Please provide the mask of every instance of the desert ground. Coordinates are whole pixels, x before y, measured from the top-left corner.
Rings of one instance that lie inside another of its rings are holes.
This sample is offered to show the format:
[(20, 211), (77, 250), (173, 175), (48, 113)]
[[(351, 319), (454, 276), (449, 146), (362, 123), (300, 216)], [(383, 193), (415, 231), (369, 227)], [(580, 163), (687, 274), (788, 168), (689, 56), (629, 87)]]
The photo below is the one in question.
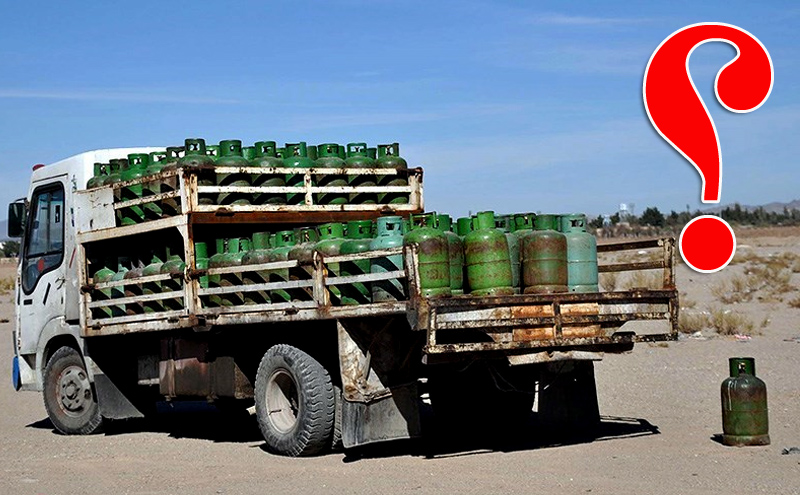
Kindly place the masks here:
[[(800, 494), (800, 455), (781, 453), (800, 444), (800, 229), (737, 230), (739, 247), (734, 263), (716, 274), (698, 274), (679, 264), (676, 275), (684, 313), (681, 339), (667, 344), (639, 344), (630, 354), (608, 355), (595, 367), (603, 425), (597, 438), (589, 441), (551, 435), (546, 438), (532, 426), (514, 438), (487, 444), (468, 440), (486, 427), (478, 423), (457, 440), (435, 437), (419, 443), (399, 442), (377, 450), (339, 453), (300, 459), (282, 458), (266, 453), (254, 420), (244, 416), (234, 418), (200, 406), (191, 411), (166, 411), (155, 420), (114, 424), (106, 433), (84, 437), (67, 437), (56, 433), (48, 420), (39, 393), (15, 392), (7, 381), (0, 388), (0, 465), (0, 493), (164, 494), (313, 493), (511, 493), (626, 494)], [(728, 375), (728, 357), (749, 356), (756, 358), (758, 376), (766, 382), (769, 396), (771, 446), (736, 448), (722, 446), (715, 437), (721, 433), (720, 384)], [(12, 352), (13, 300), (7, 289), (0, 301), (0, 369), (10, 371)], [(12, 265), (0, 264), (0, 280), (12, 278)], [(626, 280), (604, 280), (621, 288)]]

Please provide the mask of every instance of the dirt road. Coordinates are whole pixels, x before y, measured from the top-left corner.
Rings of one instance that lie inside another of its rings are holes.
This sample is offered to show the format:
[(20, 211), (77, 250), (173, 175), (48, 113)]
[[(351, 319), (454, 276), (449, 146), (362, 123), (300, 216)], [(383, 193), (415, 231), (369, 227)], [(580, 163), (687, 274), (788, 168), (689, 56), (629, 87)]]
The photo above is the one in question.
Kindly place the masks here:
[[(560, 437), (547, 440), (530, 427), (511, 442), (491, 443), (491, 448), (463, 440), (472, 437), (468, 430), (459, 442), (438, 439), (416, 445), (396, 444), (365, 457), (349, 453), (306, 459), (281, 458), (265, 453), (254, 421), (210, 412), (171, 412), (150, 423), (133, 422), (114, 425), (108, 433), (86, 437), (66, 437), (55, 433), (46, 416), (39, 393), (15, 393), (7, 380), (0, 388), (0, 466), (0, 493), (165, 494), (169, 493), (216, 494), (261, 493), (512, 493), (673, 494), (740, 493), (800, 494), (800, 455), (781, 455), (781, 449), (800, 445), (800, 328), (797, 324), (800, 311), (783, 305), (774, 310), (762, 305), (748, 309), (757, 323), (767, 311), (770, 322), (763, 335), (741, 342), (729, 337), (681, 340), (666, 347), (640, 345), (629, 355), (608, 356), (596, 366), (600, 408), (604, 418), (601, 437), (591, 442), (569, 442)], [(711, 438), (721, 432), (719, 385), (727, 375), (727, 358), (742, 355), (757, 359), (757, 373), (768, 384), (772, 446), (751, 448), (726, 448)], [(679, 282), (687, 297), (703, 303), (712, 279), (680, 269)], [(12, 322), (0, 323), (0, 370), (10, 370)], [(0, 318), (13, 320), (11, 295), (0, 296)], [(474, 424), (475, 432), (486, 427)]]

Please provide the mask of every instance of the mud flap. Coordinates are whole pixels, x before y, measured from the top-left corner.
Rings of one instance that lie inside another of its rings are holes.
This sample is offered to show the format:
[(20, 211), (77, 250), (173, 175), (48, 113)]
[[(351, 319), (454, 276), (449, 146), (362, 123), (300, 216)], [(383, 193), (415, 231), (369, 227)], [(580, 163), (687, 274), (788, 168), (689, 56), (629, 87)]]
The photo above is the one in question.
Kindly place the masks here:
[(393, 395), (368, 403), (343, 401), (342, 432), (343, 444), (346, 449), (367, 444), (392, 440), (416, 438), (421, 436), (418, 391), (416, 384), (400, 387), (391, 390)]
[(94, 373), (94, 386), (97, 397), (100, 413), (103, 418), (116, 419), (141, 418), (145, 415), (135, 407), (130, 401), (109, 378), (108, 376), (102, 373)]
[(413, 353), (419, 346), (410, 341), (413, 335), (395, 320), (373, 320), (361, 327), (355, 324), (348, 325), (341, 320), (337, 322), (339, 346), (339, 356), (343, 395), (342, 422), (342, 439), (345, 448), (392, 440), (421, 437), (420, 402), (415, 370), (411, 364), (420, 361)]

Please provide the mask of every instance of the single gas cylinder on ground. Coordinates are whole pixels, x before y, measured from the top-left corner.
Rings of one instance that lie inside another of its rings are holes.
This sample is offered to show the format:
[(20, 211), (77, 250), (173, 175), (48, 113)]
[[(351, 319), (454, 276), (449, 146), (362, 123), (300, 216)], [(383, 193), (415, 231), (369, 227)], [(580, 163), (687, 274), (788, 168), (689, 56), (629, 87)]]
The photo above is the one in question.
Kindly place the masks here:
[(722, 418), (723, 428), (722, 444), (730, 446), (741, 446), (768, 445), (770, 441), (768, 423), (767, 391), (765, 383), (755, 376), (755, 359), (747, 357), (729, 358), (730, 377), (723, 381), (721, 387)]

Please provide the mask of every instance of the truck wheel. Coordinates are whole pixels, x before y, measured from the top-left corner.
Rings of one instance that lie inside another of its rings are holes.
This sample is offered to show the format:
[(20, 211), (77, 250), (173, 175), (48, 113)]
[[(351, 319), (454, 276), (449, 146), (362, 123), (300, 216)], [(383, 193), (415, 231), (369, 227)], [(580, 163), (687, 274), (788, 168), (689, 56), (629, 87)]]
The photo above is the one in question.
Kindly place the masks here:
[(320, 452), (330, 445), (334, 428), (335, 404), (334, 390), (329, 374), (319, 362), (304, 352), (294, 347), (282, 344), (274, 346), (267, 351), (262, 359), (256, 376), (255, 391), (256, 414), (260, 428), (269, 449), (276, 454), (291, 456), (309, 456)]
[(50, 358), (45, 368), (43, 397), (46, 410), (51, 421), (58, 431), (66, 435), (90, 434), (98, 430), (102, 422), (95, 394), (90, 383), (83, 359), (78, 351), (69, 347), (60, 347)]

